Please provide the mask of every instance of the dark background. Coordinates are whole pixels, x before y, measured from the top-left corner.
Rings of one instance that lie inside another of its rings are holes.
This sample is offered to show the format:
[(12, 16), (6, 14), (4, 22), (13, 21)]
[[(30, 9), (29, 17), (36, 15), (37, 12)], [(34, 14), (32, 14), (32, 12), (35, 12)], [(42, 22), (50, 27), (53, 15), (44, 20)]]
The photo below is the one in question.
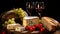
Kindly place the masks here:
[(44, 12), (41, 14), (44, 16), (48, 16), (53, 18), (59, 21), (60, 23), (60, 15), (59, 10), (60, 12), (59, 8), (59, 4), (58, 0), (0, 0), (0, 14), (6, 11), (10, 10), (14, 8), (17, 8), (22, 7), (25, 11), (26, 9), (25, 4), (27, 3), (25, 2), (30, 2), (35, 1), (33, 2), (38, 1), (39, 2), (40, 1), (44, 1), (45, 3), (45, 7), (46, 5)]
[[(20, 7), (24, 9), (25, 11), (26, 9), (25, 4), (27, 3), (25, 2), (30, 2), (35, 1), (33, 2), (38, 1), (39, 2), (40, 1), (44, 1), (45, 3), (45, 7), (46, 5), (44, 12), (43, 10), (42, 16), (48, 16), (53, 18), (60, 22), (60, 8), (59, 10), (60, 6), (59, 7), (60, 2), (57, 0), (0, 0), (0, 14), (6, 11), (8, 11), (14, 8), (20, 8)], [(2, 31), (2, 29), (4, 28), (0, 27), (0, 31)], [(0, 21), (0, 25), (1, 27), (1, 23)]]

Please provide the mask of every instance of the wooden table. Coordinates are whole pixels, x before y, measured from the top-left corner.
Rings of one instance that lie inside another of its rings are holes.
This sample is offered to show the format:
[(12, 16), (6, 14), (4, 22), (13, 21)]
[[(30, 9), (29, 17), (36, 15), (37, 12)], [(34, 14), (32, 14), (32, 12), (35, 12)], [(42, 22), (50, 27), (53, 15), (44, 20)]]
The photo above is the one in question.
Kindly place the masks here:
[[(33, 32), (27, 31), (27, 32), (23, 31), (22, 32), (17, 32), (17, 31), (8, 31), (8, 34), (51, 34), (51, 32), (48, 31), (45, 31), (44, 33), (40, 32), (40, 31), (33, 31)], [(25, 32), (25, 33), (24, 33)]]

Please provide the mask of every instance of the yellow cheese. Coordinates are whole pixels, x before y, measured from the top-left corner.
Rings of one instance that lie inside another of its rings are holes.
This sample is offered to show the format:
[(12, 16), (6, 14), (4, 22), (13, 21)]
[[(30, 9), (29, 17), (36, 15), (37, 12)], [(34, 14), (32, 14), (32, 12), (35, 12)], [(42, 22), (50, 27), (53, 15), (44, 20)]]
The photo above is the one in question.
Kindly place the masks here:
[(38, 24), (39, 22), (39, 17), (33, 16), (27, 16), (29, 17), (24, 17), (23, 20), (23, 25), (24, 27), (28, 25), (30, 26), (34, 24)]

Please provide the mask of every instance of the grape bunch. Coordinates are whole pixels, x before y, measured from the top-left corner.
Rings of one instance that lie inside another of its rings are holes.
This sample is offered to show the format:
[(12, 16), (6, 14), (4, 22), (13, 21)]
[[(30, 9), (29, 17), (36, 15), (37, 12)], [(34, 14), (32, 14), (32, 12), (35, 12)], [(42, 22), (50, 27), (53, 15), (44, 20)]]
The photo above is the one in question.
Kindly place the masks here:
[(23, 17), (21, 18), (25, 17), (25, 14), (23, 9), (21, 8), (17, 9), (15, 9), (14, 12), (20, 16), (18, 17)]
[(15, 18), (11, 18), (13, 19), (9, 19), (9, 20), (4, 22), (4, 24), (1, 24), (5, 27), (9, 24), (15, 24), (16, 22), (15, 23)]
[(14, 13), (18, 15), (19, 17), (19, 19), (20, 17), (22, 21), (24, 17), (29, 15), (21, 8), (16, 8), (18, 9), (14, 9)]
[[(22, 21), (24, 17), (29, 15), (21, 8), (16, 8), (18, 9), (9, 10), (12, 12), (18, 15), (19, 17), (19, 19), (20, 17)], [(4, 21), (6, 22), (2, 25), (4, 26), (8, 24), (12, 24), (16, 23), (15, 20), (15, 18), (11, 18), (13, 19), (8, 19), (8, 21)]]

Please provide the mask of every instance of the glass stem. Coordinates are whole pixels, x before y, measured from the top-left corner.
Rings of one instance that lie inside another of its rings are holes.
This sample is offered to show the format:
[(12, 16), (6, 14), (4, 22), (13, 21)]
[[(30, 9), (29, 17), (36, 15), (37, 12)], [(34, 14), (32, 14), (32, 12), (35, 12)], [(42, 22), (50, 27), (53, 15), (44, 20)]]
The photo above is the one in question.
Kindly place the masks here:
[(41, 19), (41, 13), (37, 13), (39, 14), (39, 18)]
[(27, 9), (27, 11), (29, 15), (30, 17), (31, 15), (31, 14)]

